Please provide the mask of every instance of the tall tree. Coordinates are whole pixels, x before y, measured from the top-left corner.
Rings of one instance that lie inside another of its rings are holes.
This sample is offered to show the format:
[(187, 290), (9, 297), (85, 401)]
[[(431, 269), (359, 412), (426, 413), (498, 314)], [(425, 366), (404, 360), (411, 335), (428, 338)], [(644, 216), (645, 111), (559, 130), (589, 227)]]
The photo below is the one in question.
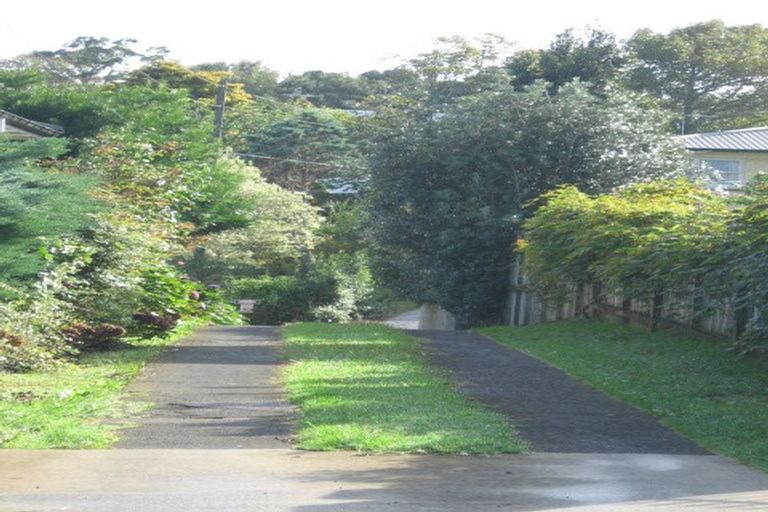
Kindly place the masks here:
[(353, 127), (355, 119), (344, 113), (310, 108), (298, 110), (276, 120), (252, 136), (249, 150), (255, 163), (260, 169), (264, 178), (292, 191), (311, 192), (318, 186), (326, 185), (337, 186), (358, 179), (361, 165), (361, 158)]
[(48, 51), (36, 51), (3, 62), (2, 66), (7, 69), (35, 68), (43, 72), (56, 81), (82, 84), (107, 82), (120, 78), (126, 67), (132, 60), (153, 60), (162, 57), (168, 51), (163, 47), (151, 48), (143, 53), (135, 48), (136, 40), (128, 38), (113, 40), (103, 37), (81, 36), (68, 43), (58, 50)]
[(500, 322), (512, 249), (519, 223), (531, 208), (530, 201), (540, 194), (563, 184), (576, 184), (587, 191), (605, 191), (629, 182), (677, 174), (686, 168), (685, 158), (660, 129), (665, 117), (659, 112), (644, 108), (633, 95), (608, 90), (604, 99), (590, 94), (582, 83), (564, 85), (557, 96), (551, 97), (542, 83), (522, 91), (495, 91), (470, 96), (445, 109), (441, 118), (413, 117), (387, 134), (372, 165), (369, 208), (381, 274), (386, 282), (414, 300), (439, 303), (455, 314), (462, 325)]
[(368, 93), (365, 82), (345, 74), (324, 72), (317, 70), (304, 72), (300, 75), (290, 76), (284, 79), (278, 86), (278, 91), (281, 96), (287, 99), (304, 99), (318, 107), (345, 109), (356, 108)]
[(186, 90), (191, 98), (213, 100), (216, 96), (219, 84), (227, 80), (227, 93), (226, 100), (228, 105), (235, 105), (250, 101), (250, 95), (245, 92), (243, 84), (234, 80), (231, 71), (218, 69), (214, 66), (205, 66), (204, 69), (196, 70), (188, 68), (177, 62), (169, 61), (158, 61), (133, 71), (126, 77), (126, 84), (131, 85), (147, 85), (152, 86), (161, 83), (173, 88)]
[(260, 61), (240, 61), (234, 64), (230, 64), (223, 62), (205, 63), (192, 66), (190, 69), (194, 71), (213, 72), (230, 72), (233, 82), (242, 83), (245, 92), (255, 97), (264, 96), (271, 97), (276, 95), (278, 83), (278, 72), (268, 68)]
[(726, 128), (749, 122), (755, 112), (764, 119), (768, 106), (765, 102), (768, 86), (768, 30), (760, 25), (726, 26), (722, 21), (714, 20), (673, 30), (667, 34), (655, 33), (647, 29), (637, 32), (627, 44), (635, 61), (630, 71), (629, 84), (633, 89), (648, 92), (661, 99), (667, 107), (675, 113), (685, 132), (693, 132), (705, 128)]
[(501, 65), (510, 47), (503, 37), (495, 34), (488, 34), (476, 40), (470, 40), (458, 35), (438, 38), (434, 49), (409, 60), (408, 65), (420, 77), (424, 87), (422, 95), (424, 101), (438, 110), (455, 99), (467, 95), (496, 88), (500, 85)]
[(590, 29), (580, 33), (571, 28), (557, 35), (547, 50), (527, 50), (516, 53), (506, 63), (507, 70), (513, 77), (513, 84), (518, 88), (532, 83), (536, 80), (544, 80), (551, 84), (551, 88), (554, 92), (561, 86), (577, 78), (590, 84), (590, 89), (594, 92), (600, 92), (617, 77), (625, 61), (622, 50), (613, 34), (602, 30)]

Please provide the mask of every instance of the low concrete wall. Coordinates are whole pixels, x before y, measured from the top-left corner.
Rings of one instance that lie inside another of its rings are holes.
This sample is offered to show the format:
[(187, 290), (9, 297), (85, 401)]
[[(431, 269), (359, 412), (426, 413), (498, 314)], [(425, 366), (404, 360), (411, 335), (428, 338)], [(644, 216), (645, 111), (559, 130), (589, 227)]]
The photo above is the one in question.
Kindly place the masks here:
[(449, 312), (436, 304), (423, 304), (420, 309), (419, 322), (419, 329), (426, 330), (444, 330), (451, 331), (456, 329), (456, 321), (454, 316)]

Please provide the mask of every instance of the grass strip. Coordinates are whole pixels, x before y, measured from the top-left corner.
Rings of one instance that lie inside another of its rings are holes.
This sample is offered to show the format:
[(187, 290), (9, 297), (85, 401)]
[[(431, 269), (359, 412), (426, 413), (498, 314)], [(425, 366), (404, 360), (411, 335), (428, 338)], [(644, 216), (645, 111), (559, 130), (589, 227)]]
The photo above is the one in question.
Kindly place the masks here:
[(74, 362), (47, 373), (0, 374), (0, 448), (105, 448), (117, 439), (117, 431), (120, 427), (117, 421), (106, 421), (129, 416), (147, 408), (150, 404), (139, 404), (122, 400), (122, 389), (137, 375), (147, 362), (153, 359), (166, 347), (175, 343), (201, 325), (195, 322), (189, 322), (181, 325), (164, 337), (145, 339), (129, 339), (118, 350), (87, 354)]
[(727, 350), (726, 346), (666, 332), (649, 333), (637, 327), (609, 322), (580, 319), (519, 327), (496, 327), (477, 329), (480, 333), (561, 369), (592, 386), (655, 415), (665, 424), (711, 451), (730, 456), (768, 472), (768, 364), (756, 358), (743, 358)]
[(284, 372), (283, 379), (290, 400), (299, 406), (299, 421), (296, 443), (299, 448), (311, 450), (352, 450), (376, 452), (449, 453), (484, 454), (521, 452), (525, 445), (503, 417), (459, 395), (454, 386), (441, 371), (426, 365), (420, 349), (421, 341), (380, 325), (368, 324), (327, 324), (305, 323), (285, 327), (286, 355), (291, 361)]

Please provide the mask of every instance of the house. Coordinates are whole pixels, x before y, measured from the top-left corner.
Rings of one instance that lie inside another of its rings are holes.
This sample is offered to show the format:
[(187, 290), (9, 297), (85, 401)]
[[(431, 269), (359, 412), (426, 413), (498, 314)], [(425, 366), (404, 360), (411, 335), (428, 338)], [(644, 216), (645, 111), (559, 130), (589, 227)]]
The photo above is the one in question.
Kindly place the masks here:
[(677, 137), (691, 154), (695, 163), (718, 171), (718, 179), (716, 184), (726, 188), (738, 188), (760, 172), (768, 172), (768, 127), (753, 128), (686, 135)]
[(52, 137), (64, 135), (63, 127), (31, 120), (4, 110), (0, 109), (0, 135), (4, 135), (13, 140), (26, 140), (35, 139), (43, 137)]

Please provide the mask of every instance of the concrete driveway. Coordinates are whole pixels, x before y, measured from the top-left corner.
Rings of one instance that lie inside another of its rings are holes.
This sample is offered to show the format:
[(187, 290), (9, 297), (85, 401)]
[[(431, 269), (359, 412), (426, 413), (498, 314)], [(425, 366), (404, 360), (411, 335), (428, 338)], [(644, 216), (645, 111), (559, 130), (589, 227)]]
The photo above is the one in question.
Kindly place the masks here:
[(70, 451), (3, 451), (0, 455), (0, 512), (89, 511), (130, 512), (265, 511), (499, 511), (592, 511), (611, 512), (748, 511), (763, 512), (768, 510), (768, 476), (717, 456), (617, 454), (537, 454), (525, 456), (468, 457), (456, 456), (362, 456), (349, 453), (311, 453), (287, 449), (225, 450), (144, 450)]

